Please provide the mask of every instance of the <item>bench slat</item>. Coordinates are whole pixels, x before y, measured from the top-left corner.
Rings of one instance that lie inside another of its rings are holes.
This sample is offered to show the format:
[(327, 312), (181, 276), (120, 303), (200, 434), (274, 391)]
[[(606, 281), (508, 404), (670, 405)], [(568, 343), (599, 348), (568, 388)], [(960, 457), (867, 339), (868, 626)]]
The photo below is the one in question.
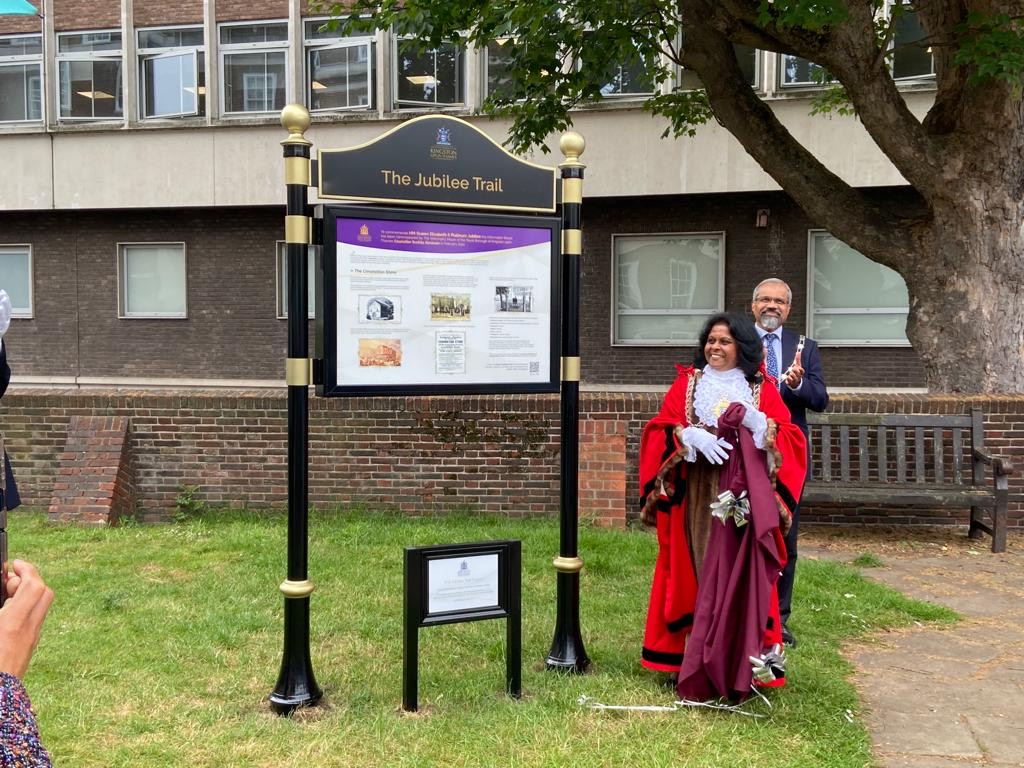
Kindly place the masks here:
[(925, 482), (925, 459), (924, 436), (924, 428), (918, 425), (914, 430), (915, 458), (915, 478), (916, 482), (921, 483)]
[(944, 429), (940, 427), (936, 427), (933, 431), (933, 450), (934, 464), (935, 482), (939, 484), (944, 483)]
[(994, 497), (987, 489), (968, 486), (962, 489), (953, 489), (948, 486), (932, 486), (914, 483), (903, 486), (892, 484), (885, 489), (884, 495), (880, 494), (878, 488), (864, 487), (854, 485), (832, 484), (827, 487), (815, 482), (805, 487), (801, 503), (855, 503), (859, 504), (872, 503), (882, 506), (896, 504), (943, 507), (958, 506), (994, 506)]
[(896, 426), (896, 441), (897, 451), (896, 455), (897, 461), (897, 481), (900, 483), (906, 483), (906, 430), (904, 426)]
[(850, 481), (850, 465), (849, 461), (850, 455), (850, 429), (848, 425), (842, 425), (839, 429), (840, 451), (840, 473), (841, 481), (845, 483)]
[(824, 481), (828, 482), (832, 480), (831, 464), (831, 427), (826, 424), (821, 426), (821, 437), (820, 441), (821, 447), (821, 454), (822, 477)]
[(855, 426), (859, 425), (897, 427), (901, 426), (910, 427), (921, 426), (925, 427), (946, 426), (953, 426), (965, 428), (972, 428), (972, 417), (967, 415), (885, 414), (839, 413), (819, 413), (809, 412), (806, 417), (809, 425), (822, 425), (827, 424), (835, 426), (846, 425)]
[(953, 482), (958, 485), (963, 482), (963, 461), (962, 444), (963, 440), (961, 428), (955, 427), (951, 430), (953, 450), (952, 452), (953, 470)]
[(877, 429), (878, 437), (878, 477), (880, 482), (887, 482), (888, 478), (887, 453), (887, 428), (883, 425), (879, 425)]
[(858, 427), (858, 453), (859, 475), (861, 482), (868, 482), (868, 428), (865, 424)]

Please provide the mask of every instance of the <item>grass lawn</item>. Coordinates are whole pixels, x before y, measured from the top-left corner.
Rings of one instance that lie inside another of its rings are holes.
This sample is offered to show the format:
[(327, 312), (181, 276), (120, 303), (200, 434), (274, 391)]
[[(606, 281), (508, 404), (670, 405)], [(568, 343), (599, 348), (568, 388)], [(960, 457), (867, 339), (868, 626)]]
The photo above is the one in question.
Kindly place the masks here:
[[(581, 626), (592, 669), (583, 676), (543, 670), (554, 628), (555, 574), (550, 562), (558, 552), (558, 521), (464, 516), (418, 519), (368, 512), (314, 513), (310, 523), (311, 628), (313, 668), (324, 693), (323, 704), (286, 719), (273, 714), (265, 700), (276, 682), (281, 655), (286, 526), (284, 516), (218, 512), (175, 525), (88, 529), (48, 526), (43, 515), (16, 512), (10, 516), (11, 555), (33, 560), (58, 594), (26, 681), (56, 767), (267, 766), (644, 766), (860, 767), (872, 765), (868, 739), (840, 646), (875, 630), (921, 621), (955, 621), (949, 610), (912, 601), (862, 578), (856, 570), (827, 562), (801, 561), (793, 624), (801, 644), (789, 654), (788, 687), (768, 694), (772, 704), (763, 720), (709, 711), (650, 713), (594, 711), (576, 703), (582, 694), (607, 704), (668, 704), (675, 698), (660, 676), (641, 670), (638, 657), (656, 543), (649, 532), (582, 528)], [(483, 621), (420, 630), (419, 714), (401, 714), (402, 547), (510, 538), (523, 540), (523, 699), (504, 697), (504, 621)]]

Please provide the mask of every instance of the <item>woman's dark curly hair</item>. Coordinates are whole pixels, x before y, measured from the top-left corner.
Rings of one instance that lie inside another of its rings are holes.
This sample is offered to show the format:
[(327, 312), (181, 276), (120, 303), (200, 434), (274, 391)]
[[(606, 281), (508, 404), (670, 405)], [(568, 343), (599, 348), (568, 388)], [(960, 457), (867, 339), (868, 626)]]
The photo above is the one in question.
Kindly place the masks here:
[(736, 342), (737, 350), (737, 365), (745, 374), (747, 381), (754, 383), (762, 381), (759, 371), (763, 356), (764, 347), (752, 320), (737, 313), (723, 312), (709, 316), (700, 333), (694, 363), (695, 367), (702, 369), (707, 363), (704, 350), (712, 328), (718, 324), (724, 324), (728, 326), (730, 334)]

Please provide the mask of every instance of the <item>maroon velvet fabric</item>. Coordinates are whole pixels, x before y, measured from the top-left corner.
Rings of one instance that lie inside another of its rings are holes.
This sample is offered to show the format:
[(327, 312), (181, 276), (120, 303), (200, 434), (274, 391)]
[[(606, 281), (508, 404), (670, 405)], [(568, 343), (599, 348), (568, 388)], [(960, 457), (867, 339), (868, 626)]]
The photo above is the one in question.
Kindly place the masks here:
[[(679, 698), (697, 701), (723, 698), (740, 702), (751, 694), (752, 667), (748, 657), (759, 656), (769, 614), (772, 589), (785, 561), (784, 550), (780, 548), (779, 515), (767, 469), (765, 452), (754, 447), (752, 432), (740, 426), (746, 408), (734, 402), (718, 420), (718, 435), (734, 446), (720, 474), (720, 491), (731, 490), (737, 498), (746, 490), (750, 503), (749, 523), (737, 529), (731, 519), (724, 524), (714, 521), (700, 579), (693, 629), (686, 647), (677, 687)], [(697, 512), (711, 515), (710, 509)]]

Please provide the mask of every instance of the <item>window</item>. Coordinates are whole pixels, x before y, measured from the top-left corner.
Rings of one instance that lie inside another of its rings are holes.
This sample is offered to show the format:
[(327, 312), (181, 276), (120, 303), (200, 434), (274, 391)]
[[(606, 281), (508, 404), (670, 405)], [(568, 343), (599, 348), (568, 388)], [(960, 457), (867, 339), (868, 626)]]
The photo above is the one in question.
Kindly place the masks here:
[(61, 120), (86, 119), (117, 119), (123, 116), (121, 57), (121, 33), (117, 31), (84, 33), (62, 33), (57, 36), (58, 51), (57, 58), (59, 81), (59, 95), (58, 114)]
[(910, 345), (905, 333), (909, 302), (905, 281), (899, 274), (889, 268), (872, 261), (826, 232), (811, 230), (809, 238), (811, 281), (811, 334), (819, 343), (837, 345)]
[(399, 106), (427, 105), (446, 106), (459, 106), (465, 102), (463, 69), (464, 65), (464, 50), (462, 46), (446, 42), (435, 49), (421, 49), (414, 40), (401, 38), (396, 41), (396, 62), (395, 69), (397, 102)]
[[(627, 97), (653, 94), (656, 89), (651, 69), (638, 53), (610, 66), (603, 74), (597, 75), (600, 93), (605, 97)], [(581, 71), (587, 72), (588, 64), (585, 55), (588, 49), (584, 47), (584, 57), (580, 64)], [(589, 38), (593, 33), (586, 31), (585, 38)]]
[[(759, 65), (760, 59), (759, 50), (742, 44), (734, 43), (733, 45), (740, 68), (746, 80), (754, 88), (758, 88), (760, 81)], [(679, 74), (679, 87), (685, 90), (698, 90), (704, 87), (702, 82), (695, 72), (682, 68)]]
[[(892, 6), (902, 4), (902, 10), (895, 18), (890, 64), (893, 78), (897, 80), (932, 77), (934, 73), (934, 63), (930, 48), (924, 42), (924, 33), (917, 15), (909, 3), (899, 0), (890, 0), (886, 7), (886, 15), (892, 14)], [(786, 54), (780, 54), (780, 83), (783, 87), (794, 86), (814, 86), (832, 82), (820, 66), (806, 59)]]
[(509, 37), (500, 37), (487, 44), (484, 60), (485, 73), (484, 80), (486, 89), (485, 96), (495, 94), (507, 98), (513, 98), (515, 91), (515, 83), (509, 71), (509, 67), (512, 61), (511, 50), (514, 39)]
[(368, 109), (373, 105), (375, 47), (372, 37), (341, 38), (335, 33), (320, 29), (324, 21), (305, 21), (306, 78), (307, 100), (311, 111), (359, 109)]
[[(283, 319), (288, 317), (288, 281), (287, 258), (287, 243), (278, 240), (277, 247), (277, 317)], [(316, 247), (311, 245), (307, 251), (307, 312), (309, 318), (315, 318), (315, 287), (316, 265)]]
[(288, 36), (286, 22), (274, 23), (220, 25), (220, 50), (223, 85), (222, 105), (224, 114), (280, 111), (285, 106), (287, 97), (286, 83), (288, 79), (287, 58)]
[(613, 344), (625, 345), (694, 344), (708, 315), (724, 308), (724, 233), (625, 235), (613, 237)]
[(787, 54), (780, 54), (780, 85), (784, 87), (803, 86), (819, 86), (831, 82), (831, 78), (820, 65), (800, 57)]
[(186, 263), (184, 243), (141, 243), (119, 245), (119, 317), (124, 318), (186, 318)]
[(903, 80), (914, 78), (925, 78), (934, 76), (934, 61), (930, 48), (924, 41), (925, 35), (916, 12), (906, 5), (895, 19), (895, 28), (893, 37), (892, 70), (894, 79)]
[(0, 245), (0, 286), (8, 293), (12, 306), (12, 317), (33, 317), (32, 274), (32, 266), (31, 245)]
[(158, 118), (205, 115), (205, 79), (203, 33), (202, 27), (138, 30), (138, 53), (140, 65), (140, 115), (144, 118)]
[(41, 76), (42, 58), (41, 35), (0, 36), (0, 122), (40, 121), (42, 117), (42, 105)]

